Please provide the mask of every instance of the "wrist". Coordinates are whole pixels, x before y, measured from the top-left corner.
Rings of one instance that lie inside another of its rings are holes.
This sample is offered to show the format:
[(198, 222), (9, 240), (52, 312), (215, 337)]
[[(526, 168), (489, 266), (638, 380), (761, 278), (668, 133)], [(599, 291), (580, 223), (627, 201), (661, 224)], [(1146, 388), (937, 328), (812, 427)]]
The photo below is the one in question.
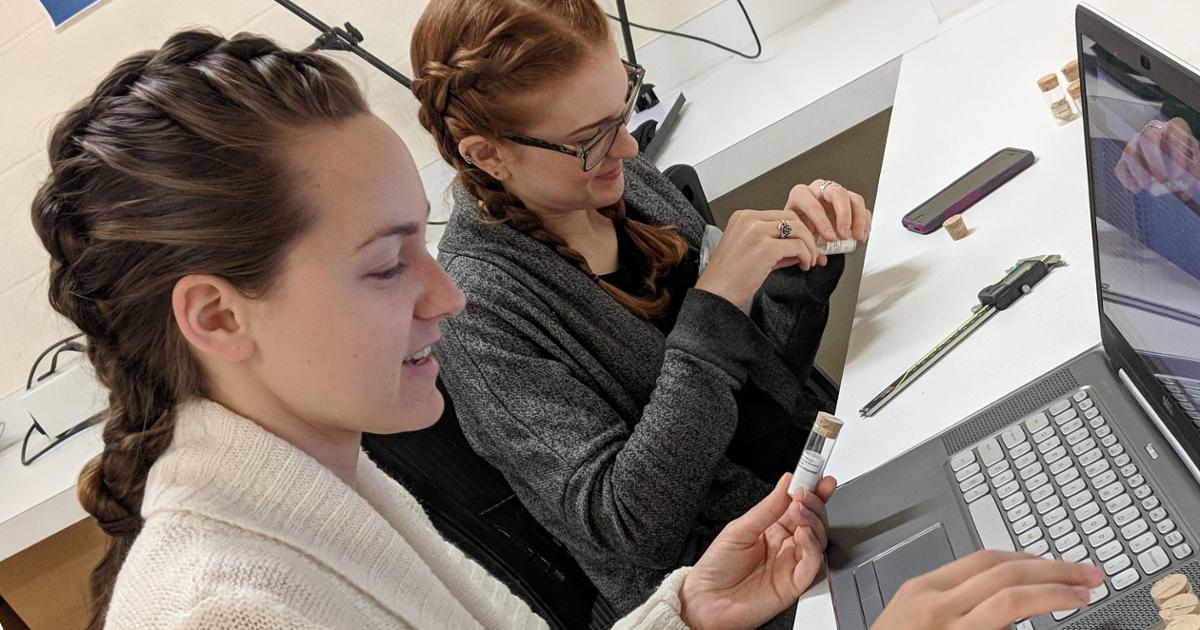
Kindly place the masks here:
[(739, 301), (739, 297), (735, 291), (731, 291), (729, 287), (721, 286), (719, 282), (715, 282), (707, 281), (702, 275), (697, 281), (694, 288), (710, 293), (725, 300), (739, 309), (746, 310), (745, 304), (749, 302), (751, 296)]
[(705, 616), (702, 612), (704, 595), (699, 592), (691, 573), (688, 573), (679, 589), (678, 594), (680, 605), (680, 616), (687, 627), (693, 630), (703, 630), (708, 627), (705, 624)]

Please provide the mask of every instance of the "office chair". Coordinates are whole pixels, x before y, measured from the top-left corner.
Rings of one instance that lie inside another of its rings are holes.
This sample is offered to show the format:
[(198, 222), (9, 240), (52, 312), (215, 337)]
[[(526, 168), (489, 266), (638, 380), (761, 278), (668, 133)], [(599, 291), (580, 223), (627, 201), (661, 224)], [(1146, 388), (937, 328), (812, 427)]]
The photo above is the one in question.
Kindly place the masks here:
[(473, 451), (463, 433), (452, 403), (439, 378), (437, 385), (446, 401), (442, 418), (429, 429), (392, 435), (363, 434), (363, 448), (380, 469), (397, 480), (421, 502), (434, 525), (443, 536), (505, 584), (556, 630), (588, 628), (593, 621), (601, 627), (610, 627), (616, 615), (566, 549), (527, 512), (501, 473)]
[[(715, 220), (697, 172), (691, 165), (680, 164), (669, 167), (662, 172), (681, 192), (708, 225), (716, 225)], [(824, 372), (814, 365), (805, 384), (806, 392), (825, 403), (830, 411), (835, 409), (839, 391), (837, 386)]]

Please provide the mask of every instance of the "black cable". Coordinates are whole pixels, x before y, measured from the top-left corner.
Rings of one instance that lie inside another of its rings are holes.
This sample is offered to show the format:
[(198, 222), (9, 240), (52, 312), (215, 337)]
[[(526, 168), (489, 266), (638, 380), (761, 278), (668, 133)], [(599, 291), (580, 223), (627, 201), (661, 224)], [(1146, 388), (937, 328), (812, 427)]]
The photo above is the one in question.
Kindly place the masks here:
[(41, 376), (37, 378), (39, 382), (57, 372), (59, 357), (66, 352), (77, 352), (81, 353), (85, 351), (85, 347), (81, 344), (73, 342), (68, 342), (57, 349), (52, 356), (51, 364), (49, 370)]
[[(665, 29), (648, 26), (632, 22), (626, 22), (632, 27), (648, 31), (701, 42), (750, 60), (759, 58), (762, 53), (762, 45), (753, 22), (742, 0), (736, 0), (744, 16), (754, 38), (757, 51), (751, 55), (702, 37)], [(620, 17), (605, 13), (609, 18), (621, 22)]]
[(35, 419), (35, 424), (31, 425), (24, 438), (21, 450), (21, 462), (24, 466), (28, 466), (57, 445), (76, 434), (91, 426), (90, 418), (89, 420), (79, 424), (60, 436), (54, 439), (31, 457), (27, 456), (29, 440), (33, 433), (38, 427)]
[[(54, 351), (50, 370), (37, 379), (39, 381), (53, 374), (57, 368), (57, 361), (60, 354), (67, 351), (77, 351), (82, 352), (84, 348), (83, 344), (73, 343), (75, 339), (82, 337), (84, 333), (78, 333), (55, 342), (45, 349), (34, 361), (27, 378), (26, 390), (32, 389), (38, 368), (47, 355)], [(27, 457), (29, 440), (35, 430), (45, 435), (35, 418), (30, 414), (32, 422), (22, 442), (21, 455), (22, 464), (28, 466), (59, 443), (90, 426), (90, 421), (85, 421), (56, 438), (47, 435), (53, 441), (31, 457)]]
[(54, 350), (69, 343), (74, 340), (83, 336), (83, 333), (79, 333), (58, 341), (47, 348), (36, 358), (27, 377), (26, 390), (32, 389), (36, 372), (38, 367), (43, 359)]

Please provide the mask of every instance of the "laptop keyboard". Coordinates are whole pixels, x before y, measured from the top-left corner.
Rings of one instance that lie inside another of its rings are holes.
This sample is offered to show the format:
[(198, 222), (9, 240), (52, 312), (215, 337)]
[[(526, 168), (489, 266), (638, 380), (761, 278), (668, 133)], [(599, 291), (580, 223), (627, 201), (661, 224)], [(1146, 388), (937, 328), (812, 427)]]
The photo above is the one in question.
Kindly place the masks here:
[(1159, 380), (1189, 417), (1195, 426), (1200, 427), (1200, 381), (1184, 378), (1159, 375)]
[[(950, 458), (950, 467), (984, 547), (1101, 565), (1107, 579), (1092, 591), (1090, 605), (1144, 581), (1173, 563), (1193, 555), (1193, 548), (1146, 480), (1085, 389), (1080, 390)], [(1077, 613), (1079, 609), (1053, 612), (1054, 621), (1061, 621)], [(1024, 620), (1016, 626), (1017, 630), (1033, 630), (1032, 620)]]

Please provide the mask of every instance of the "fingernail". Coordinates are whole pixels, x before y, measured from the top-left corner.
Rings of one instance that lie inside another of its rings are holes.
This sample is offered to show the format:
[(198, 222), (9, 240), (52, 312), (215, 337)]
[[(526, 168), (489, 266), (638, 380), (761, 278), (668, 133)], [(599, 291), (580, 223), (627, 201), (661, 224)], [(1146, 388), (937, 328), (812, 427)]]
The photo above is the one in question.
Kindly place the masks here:
[(1075, 595), (1078, 600), (1085, 602), (1090, 599), (1090, 589), (1083, 587), (1074, 587), (1073, 590)]

